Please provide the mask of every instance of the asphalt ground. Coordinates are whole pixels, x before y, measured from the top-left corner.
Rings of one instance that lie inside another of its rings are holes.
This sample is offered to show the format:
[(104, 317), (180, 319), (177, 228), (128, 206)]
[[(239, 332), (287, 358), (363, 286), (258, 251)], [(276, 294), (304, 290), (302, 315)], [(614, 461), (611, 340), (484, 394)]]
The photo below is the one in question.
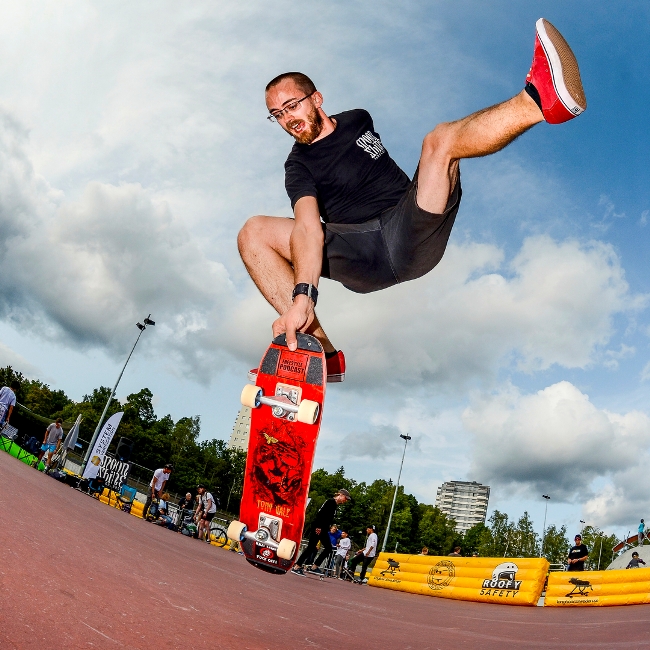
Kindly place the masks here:
[(314, 577), (276, 576), (257, 570), (238, 555), (152, 525), (91, 498), (0, 452), (0, 649), (134, 648), (148, 650), (187, 648), (236, 649), (365, 648), (434, 650), (528, 648), (552, 649), (583, 648), (650, 648), (650, 606), (560, 608), (520, 607), (464, 602), (397, 592)]

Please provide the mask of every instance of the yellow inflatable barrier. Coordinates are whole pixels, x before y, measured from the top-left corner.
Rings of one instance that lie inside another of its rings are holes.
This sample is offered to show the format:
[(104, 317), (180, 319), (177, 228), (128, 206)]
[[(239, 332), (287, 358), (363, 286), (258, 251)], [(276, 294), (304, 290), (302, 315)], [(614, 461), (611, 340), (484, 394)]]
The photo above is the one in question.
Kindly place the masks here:
[(544, 602), (545, 606), (604, 606), (642, 604), (650, 603), (650, 568), (641, 569), (571, 572), (554, 572), (550, 574)]
[(386, 553), (380, 553), (367, 584), (372, 586), (444, 598), (514, 605), (536, 605), (541, 595), (549, 565), (545, 559), (517, 558), (496, 558), (444, 557)]

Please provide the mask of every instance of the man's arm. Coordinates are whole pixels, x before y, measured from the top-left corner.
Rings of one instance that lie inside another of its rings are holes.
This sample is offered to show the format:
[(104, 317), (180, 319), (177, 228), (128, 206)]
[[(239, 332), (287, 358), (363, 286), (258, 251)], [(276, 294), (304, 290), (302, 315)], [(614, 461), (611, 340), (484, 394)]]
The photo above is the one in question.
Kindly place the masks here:
[(12, 413), (13, 411), (13, 405), (9, 405), (6, 419), (6, 423), (8, 424)]
[[(295, 221), (290, 240), (291, 261), (294, 271), (294, 284), (303, 283), (311, 284), (317, 287), (322, 267), (324, 236), (316, 197), (304, 196), (297, 201), (294, 208)], [(310, 325), (314, 318), (314, 304), (310, 298), (302, 294), (297, 296), (292, 306), (273, 323), (273, 333), (274, 337), (286, 332), (287, 344), (290, 350), (295, 350), (297, 346), (296, 331), (301, 331)]]

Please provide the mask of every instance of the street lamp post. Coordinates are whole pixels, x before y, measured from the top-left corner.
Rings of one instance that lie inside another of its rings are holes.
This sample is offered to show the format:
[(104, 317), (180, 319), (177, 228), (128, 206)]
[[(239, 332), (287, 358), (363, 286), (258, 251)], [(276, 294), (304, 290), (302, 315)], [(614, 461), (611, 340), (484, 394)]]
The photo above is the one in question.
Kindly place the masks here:
[(543, 537), (540, 552), (540, 559), (543, 555), (545, 541), (546, 529), (546, 525), (547, 511), (548, 501), (550, 500), (550, 496), (546, 495), (542, 495), (542, 496), (545, 500), (545, 511), (543, 529)]
[(412, 438), (407, 434), (400, 434), (400, 437), (405, 440), (405, 444), (399, 472), (393, 499), (386, 531), (383, 541), (381, 552), (384, 552), (386, 547), (388, 537), (394, 509), (399, 486), (406, 448), (408, 442)]
[(143, 320), (144, 324), (139, 322), (136, 325), (140, 331), (133, 346), (119, 375), (106, 404), (90, 442), (81, 467), (80, 473), (83, 475), (84, 470), (89, 460), (91, 452), (98, 437), (107, 412), (127, 365), (144, 330), (149, 326), (155, 326), (155, 322), (150, 319), (151, 314)]

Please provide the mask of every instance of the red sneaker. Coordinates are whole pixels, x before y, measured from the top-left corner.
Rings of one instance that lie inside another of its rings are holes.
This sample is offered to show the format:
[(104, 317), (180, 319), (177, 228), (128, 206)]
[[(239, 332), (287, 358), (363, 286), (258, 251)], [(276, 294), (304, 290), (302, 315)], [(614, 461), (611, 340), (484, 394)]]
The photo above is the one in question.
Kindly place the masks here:
[(557, 29), (547, 20), (540, 18), (536, 24), (536, 37), (533, 61), (526, 81), (534, 86), (538, 93), (544, 118), (548, 123), (555, 124), (565, 122), (577, 116), (586, 109), (587, 104), (576, 58), (568, 44)]
[[(345, 358), (342, 351), (338, 351), (332, 356), (326, 357), (327, 379), (327, 383), (332, 383), (343, 382), (345, 378)], [(248, 379), (253, 382), (256, 381), (258, 369), (255, 368), (248, 371)]]

